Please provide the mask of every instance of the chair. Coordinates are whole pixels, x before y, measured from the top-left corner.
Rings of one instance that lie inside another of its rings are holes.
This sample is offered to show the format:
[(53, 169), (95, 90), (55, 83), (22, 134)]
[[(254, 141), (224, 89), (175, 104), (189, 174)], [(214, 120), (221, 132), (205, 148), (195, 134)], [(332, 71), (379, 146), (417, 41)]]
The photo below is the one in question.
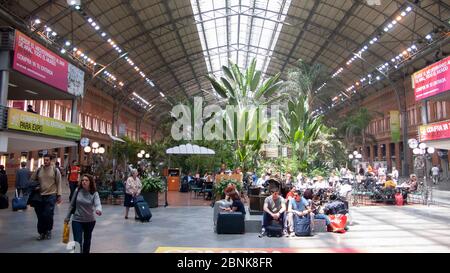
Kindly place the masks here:
[(110, 189), (106, 186), (102, 186), (98, 188), (98, 192), (100, 200), (105, 203), (108, 203), (110, 199), (112, 193), (111, 189)]
[(117, 200), (119, 200), (119, 204), (123, 203), (123, 201), (125, 194), (125, 187), (122, 181), (116, 181), (115, 184), (115, 189), (116, 190), (112, 191), (112, 202), (113, 204), (117, 204)]
[(204, 183), (203, 189), (202, 191), (204, 195), (204, 199), (211, 199), (213, 194), (213, 183), (207, 182), (209, 183)]
[(203, 188), (203, 182), (200, 180), (194, 180), (195, 182), (191, 184), (190, 185), (190, 192), (194, 192), (194, 198), (197, 197), (198, 194), (199, 196)]

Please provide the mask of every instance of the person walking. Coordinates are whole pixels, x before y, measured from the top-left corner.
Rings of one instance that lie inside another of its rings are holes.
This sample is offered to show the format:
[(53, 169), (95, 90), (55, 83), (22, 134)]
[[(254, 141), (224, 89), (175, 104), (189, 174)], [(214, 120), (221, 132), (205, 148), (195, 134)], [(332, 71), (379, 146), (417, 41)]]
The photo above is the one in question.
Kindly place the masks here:
[(141, 190), (142, 186), (141, 182), (138, 176), (138, 172), (137, 169), (132, 169), (131, 172), (131, 176), (127, 179), (126, 183), (125, 188), (126, 191), (124, 200), (125, 212), (125, 219), (128, 219), (129, 209), (130, 207), (134, 207), (135, 203), (135, 198), (140, 195)]
[(27, 164), (28, 163), (24, 161), (20, 163), (21, 167), (21, 168), (16, 171), (16, 175), (15, 188), (16, 186), (18, 197), (22, 192), (22, 195), (27, 195), (28, 193), (29, 182), (31, 175), (30, 171), (27, 167), (26, 169)]
[(93, 176), (87, 174), (82, 176), (81, 182), (76, 189), (70, 204), (68, 213), (65, 219), (65, 223), (69, 223), (72, 216), (72, 229), (74, 240), (80, 244), (80, 252), (86, 254), (90, 253), (92, 235), (96, 222), (96, 215), (101, 216), (102, 214), (102, 208), (99, 196)]
[(69, 174), (68, 178), (70, 191), (69, 200), (72, 200), (72, 197), (75, 190), (78, 186), (80, 177), (80, 173), (81, 171), (76, 160), (74, 160), (73, 159), (72, 164), (70, 167)]
[(47, 154), (44, 158), (44, 165), (40, 167), (32, 177), (31, 181), (37, 181), (39, 184), (40, 201), (34, 203), (34, 207), (38, 220), (37, 227), (39, 235), (38, 240), (51, 239), (51, 233), (53, 226), (53, 220), (55, 204), (59, 204), (62, 202), (61, 197), (61, 175), (59, 171), (56, 167), (51, 165), (51, 157)]

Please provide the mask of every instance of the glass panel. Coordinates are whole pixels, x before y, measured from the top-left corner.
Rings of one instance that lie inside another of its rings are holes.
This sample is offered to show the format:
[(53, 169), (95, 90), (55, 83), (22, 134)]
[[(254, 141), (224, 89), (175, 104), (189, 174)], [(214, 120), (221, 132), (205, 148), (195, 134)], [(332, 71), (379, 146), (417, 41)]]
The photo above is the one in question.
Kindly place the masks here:
[(221, 66), (227, 64), (228, 56), (243, 69), (248, 65), (253, 56), (249, 52), (255, 53), (257, 60), (257, 68), (265, 73), (281, 30), (282, 25), (286, 17), (291, 1), (292, 0), (277, 1), (271, 0), (190, 0), (197, 23), (197, 28), (204, 53), (205, 59), (209, 73), (213, 73), (216, 77), (221, 76)]

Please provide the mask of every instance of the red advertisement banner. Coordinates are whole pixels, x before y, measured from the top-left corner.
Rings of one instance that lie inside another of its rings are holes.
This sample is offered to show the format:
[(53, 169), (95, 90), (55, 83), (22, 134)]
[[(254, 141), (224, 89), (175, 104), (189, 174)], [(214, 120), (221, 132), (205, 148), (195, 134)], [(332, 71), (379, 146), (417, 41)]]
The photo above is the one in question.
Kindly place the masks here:
[(416, 102), (432, 96), (445, 92), (450, 90), (450, 57), (448, 57), (427, 67), (417, 72), (412, 75), (412, 84), (415, 94)]
[(419, 128), (419, 139), (421, 142), (424, 141), (438, 140), (445, 139), (450, 139), (450, 120), (446, 120), (448, 121), (444, 121), (425, 125), (421, 125)]
[(43, 46), (25, 35), (19, 31), (16, 30), (15, 45), (14, 54), (13, 69), (18, 71), (26, 75), (63, 91), (67, 92), (68, 82), (68, 62)]

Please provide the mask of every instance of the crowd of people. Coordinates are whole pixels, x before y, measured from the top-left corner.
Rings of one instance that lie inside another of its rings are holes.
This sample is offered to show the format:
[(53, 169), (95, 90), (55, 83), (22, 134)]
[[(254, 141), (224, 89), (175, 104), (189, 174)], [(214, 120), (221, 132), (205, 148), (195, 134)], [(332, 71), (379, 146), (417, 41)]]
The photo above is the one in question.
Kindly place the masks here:
[[(263, 209), (261, 237), (266, 235), (266, 228), (274, 222), (278, 222), (283, 228), (284, 237), (294, 236), (294, 219), (300, 217), (308, 217), (312, 219), (323, 219), (329, 229), (331, 221), (324, 209), (327, 203), (336, 199), (349, 203), (353, 189), (376, 187), (386, 189), (401, 189), (405, 201), (408, 193), (416, 191), (418, 187), (417, 176), (413, 173), (408, 180), (400, 184), (398, 180), (399, 176), (398, 170), (393, 167), (390, 173), (382, 166), (373, 167), (369, 165), (365, 170), (361, 165), (357, 172), (352, 172), (347, 168), (343, 167), (330, 173), (329, 177), (325, 178), (321, 176), (309, 177), (300, 173), (295, 177), (289, 172), (283, 174), (266, 169), (259, 178), (254, 171), (243, 174), (240, 168), (231, 171), (223, 164), (215, 174), (207, 172), (202, 176), (197, 172), (194, 177), (190, 172), (183, 178), (183, 182), (192, 185), (200, 183), (214, 182), (218, 175), (238, 175), (242, 178), (244, 189), (259, 189), (260, 194), (266, 194)], [(37, 217), (38, 241), (52, 239), (53, 220), (55, 205), (62, 203), (62, 178), (63, 172), (56, 161), (53, 165), (50, 154), (43, 157), (43, 164), (33, 174), (27, 167), (27, 162), (21, 162), (20, 167), (16, 172), (16, 185), (17, 195), (23, 195), (34, 209)], [(65, 221), (68, 224), (71, 220), (74, 240), (80, 244), (81, 252), (89, 254), (92, 234), (96, 221), (96, 216), (102, 215), (102, 208), (94, 176), (87, 174), (83, 174), (77, 162), (73, 160), (67, 170), (67, 178), (70, 191), (69, 201), (70, 205)], [(226, 198), (220, 201), (218, 206), (222, 211), (239, 212), (246, 214), (243, 198), (246, 192), (237, 190), (235, 184), (230, 184), (224, 191)], [(125, 208), (124, 218), (128, 220), (129, 208), (134, 206), (134, 202), (140, 194), (142, 187), (137, 169), (130, 169), (131, 175), (126, 179), (124, 204)], [(7, 179), (4, 167), (0, 165), (0, 194), (6, 194), (7, 188)], [(274, 181), (279, 182), (277, 187), (270, 184)]]

